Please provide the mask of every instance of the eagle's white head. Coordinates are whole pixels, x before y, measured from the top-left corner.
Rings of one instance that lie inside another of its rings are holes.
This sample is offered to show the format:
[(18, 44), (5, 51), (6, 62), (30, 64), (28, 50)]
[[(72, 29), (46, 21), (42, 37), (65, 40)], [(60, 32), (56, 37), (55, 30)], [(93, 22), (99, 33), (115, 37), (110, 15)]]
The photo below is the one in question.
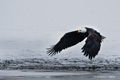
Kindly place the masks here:
[(78, 33), (86, 33), (87, 31), (86, 27), (81, 27), (78, 31)]

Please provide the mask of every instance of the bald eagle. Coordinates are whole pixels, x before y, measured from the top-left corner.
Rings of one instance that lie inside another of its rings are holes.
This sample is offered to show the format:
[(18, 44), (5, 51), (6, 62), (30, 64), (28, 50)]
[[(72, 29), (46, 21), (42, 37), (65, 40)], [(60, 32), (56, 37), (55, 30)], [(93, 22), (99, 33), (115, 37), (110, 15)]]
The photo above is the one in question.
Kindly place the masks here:
[(87, 58), (87, 55), (89, 59), (92, 60), (92, 58), (96, 58), (95, 57), (98, 53), (100, 49), (102, 40), (105, 38), (105, 37), (100, 34), (100, 33), (95, 30), (91, 28), (85, 27), (83, 27), (78, 30), (66, 33), (60, 40), (57, 44), (53, 45), (51, 48), (47, 48), (47, 54), (51, 55), (52, 56), (56, 54), (61, 52), (62, 50), (70, 47), (73, 46), (82, 41), (86, 38), (87, 38), (84, 45), (81, 49), (82, 49), (82, 51)]

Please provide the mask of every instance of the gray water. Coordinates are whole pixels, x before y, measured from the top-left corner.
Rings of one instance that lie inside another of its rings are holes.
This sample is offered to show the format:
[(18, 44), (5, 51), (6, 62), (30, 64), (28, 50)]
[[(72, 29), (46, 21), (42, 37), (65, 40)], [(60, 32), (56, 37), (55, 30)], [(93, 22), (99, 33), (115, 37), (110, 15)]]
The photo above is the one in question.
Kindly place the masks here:
[(28, 72), (24, 71), (13, 71), (4, 70), (0, 71), (0, 80), (49, 80), (47, 79), (52, 80), (75, 80), (73, 79), (78, 80), (82, 80), (80, 79), (89, 80), (97, 80), (95, 79), (99, 80), (103, 79), (101, 80), (118, 80), (120, 79), (119, 74), (120, 76), (120, 72), (116, 71), (111, 71), (113, 72), (109, 71), (110, 72), (106, 71), (88, 71), (90, 72), (86, 71), (71, 71), (73, 72), (69, 71), (61, 71), (57, 72), (59, 71), (53, 71), (55, 72), (50, 71), (44, 72), (46, 71), (42, 72), (38, 71), (37, 72), (29, 71)]

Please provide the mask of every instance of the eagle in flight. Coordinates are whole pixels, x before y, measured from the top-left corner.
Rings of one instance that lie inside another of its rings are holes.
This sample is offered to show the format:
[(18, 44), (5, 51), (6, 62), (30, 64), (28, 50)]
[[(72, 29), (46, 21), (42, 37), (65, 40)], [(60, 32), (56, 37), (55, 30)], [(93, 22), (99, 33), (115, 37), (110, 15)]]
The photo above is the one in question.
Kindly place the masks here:
[(64, 35), (59, 41), (58, 43), (49, 48), (47, 48), (47, 54), (51, 55), (52, 56), (58, 53), (59, 53), (64, 49), (68, 48), (77, 44), (82, 41), (86, 38), (87, 38), (84, 45), (81, 49), (82, 49), (82, 51), (86, 57), (88, 57), (91, 61), (93, 57), (94, 59), (95, 57), (98, 53), (100, 49), (102, 40), (105, 38), (105, 37), (100, 34), (100, 33), (95, 30), (91, 28), (85, 27), (83, 27), (81, 28), (80, 29), (75, 31), (69, 32), (65, 34)]

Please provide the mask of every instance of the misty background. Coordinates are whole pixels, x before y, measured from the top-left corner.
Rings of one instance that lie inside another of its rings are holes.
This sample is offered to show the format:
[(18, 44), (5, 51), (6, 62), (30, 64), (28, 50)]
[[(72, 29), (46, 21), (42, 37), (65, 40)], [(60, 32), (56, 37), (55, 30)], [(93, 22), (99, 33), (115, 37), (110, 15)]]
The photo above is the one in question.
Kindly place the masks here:
[[(99, 53), (100, 54), (96, 56), (96, 59), (103, 58), (116, 58), (120, 56), (120, 49), (119, 51), (120, 45), (120, 36), (119, 38), (120, 30), (120, 4), (119, 6), (120, 1), (118, 0), (0, 0), (0, 59), (11, 59), (32, 58), (50, 58), (46, 53), (46, 48), (48, 48), (52, 45), (56, 44), (63, 35), (67, 32), (79, 29), (80, 27), (89, 26), (95, 29), (103, 35), (107, 37), (106, 38), (102, 44), (101, 49)], [(84, 42), (81, 43), (68, 49), (53, 57), (52, 58), (81, 58), (86, 59), (88, 58), (84, 57), (82, 51), (81, 53), (81, 48), (84, 44)]]

